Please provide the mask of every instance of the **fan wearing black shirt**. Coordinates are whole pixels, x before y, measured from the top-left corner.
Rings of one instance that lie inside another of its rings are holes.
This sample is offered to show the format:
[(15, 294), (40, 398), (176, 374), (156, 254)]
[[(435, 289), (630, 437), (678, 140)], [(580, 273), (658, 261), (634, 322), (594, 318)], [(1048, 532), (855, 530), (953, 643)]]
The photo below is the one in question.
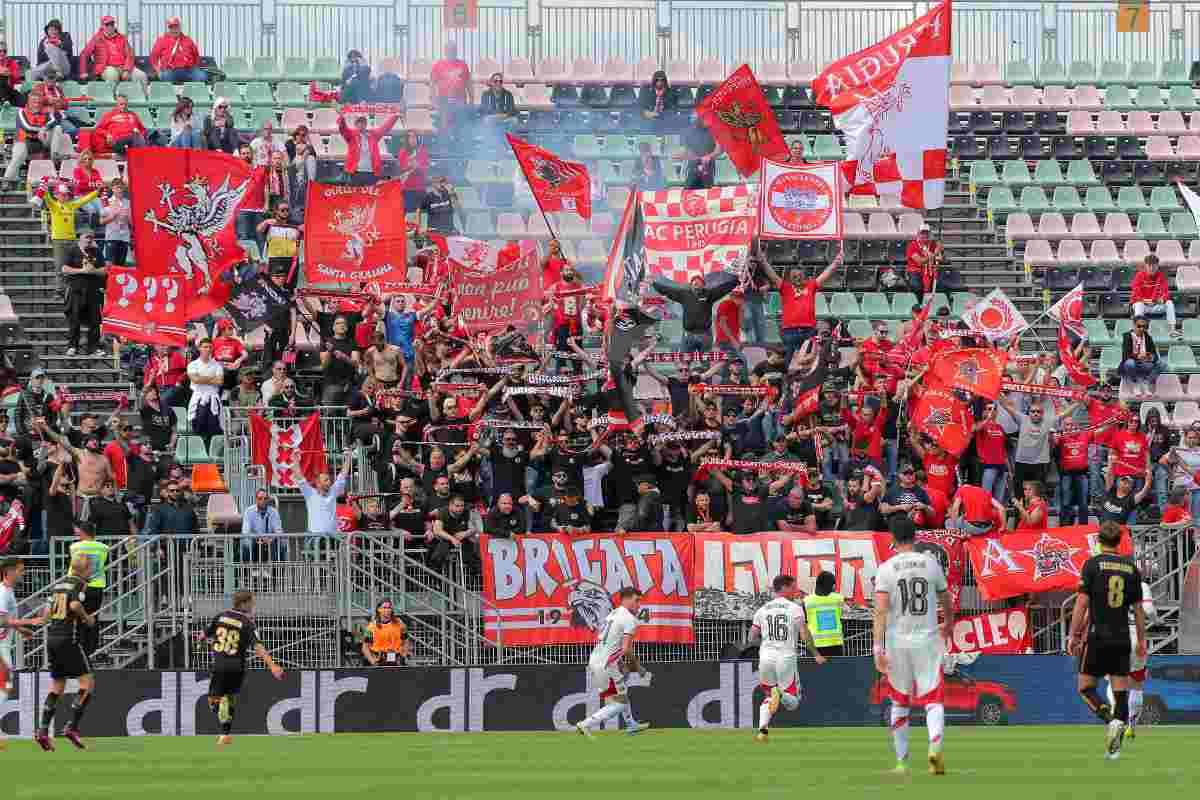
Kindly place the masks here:
[[(1122, 537), (1121, 526), (1112, 520), (1100, 524), (1098, 539), (1102, 551), (1084, 564), (1071, 623), (1071, 635), (1068, 647), (1069, 653), (1078, 657), (1079, 667), (1078, 692), (1092, 711), (1107, 724), (1107, 758), (1118, 758), (1129, 717), (1128, 693), (1130, 680), (1131, 645), (1129, 630), (1130, 610), (1134, 616), (1137, 654), (1144, 659), (1146, 655), (1146, 616), (1142, 604), (1142, 578), (1134, 560), (1118, 553)], [(1111, 684), (1115, 706), (1111, 709), (1101, 701), (1096, 689), (1099, 680), (1107, 675)]]
[(897, 473), (898, 484), (888, 491), (879, 505), (879, 510), (886, 522), (890, 524), (893, 517), (906, 516), (919, 527), (923, 527), (926, 520), (931, 518), (934, 513), (929, 496), (917, 482), (915, 468), (910, 462), (904, 462), (899, 467)]
[(454, 219), (455, 213), (460, 204), (456, 193), (449, 183), (446, 176), (434, 174), (431, 178), (431, 185), (429, 190), (426, 194), (420, 210), (426, 215), (426, 230), (448, 235), (452, 235), (457, 233)]
[(730, 495), (729, 514), (731, 521), (730, 530), (736, 534), (750, 534), (768, 529), (770, 510), (767, 500), (769, 491), (765, 485), (760, 485), (754, 472), (749, 470), (735, 471), (733, 479), (726, 475), (722, 470), (714, 469), (713, 474)]
[(770, 529), (791, 532), (815, 532), (817, 528), (816, 516), (812, 507), (801, 488), (795, 487), (789, 491), (788, 495), (781, 501), (774, 504)]
[(492, 496), (498, 498), (505, 493), (513, 497), (519, 497), (525, 493), (526, 481), (526, 471), (530, 464), (530, 456), (521, 445), (516, 430), (509, 428), (503, 430), (498, 447), (494, 445), (487, 451), (491, 464), (492, 480)]
[(358, 531), (385, 532), (393, 530), (389, 516), (383, 512), (380, 500), (377, 496), (366, 499), (363, 511), (358, 520)]
[(1140, 488), (1135, 493), (1133, 475), (1124, 475), (1114, 478), (1112, 468), (1110, 464), (1104, 467), (1105, 486), (1108, 494), (1101, 502), (1099, 509), (1100, 522), (1111, 521), (1120, 524), (1131, 524), (1135, 517), (1135, 511), (1152, 487), (1151, 471), (1148, 466)]
[(512, 493), (504, 492), (499, 495), (495, 506), (488, 514), (484, 522), (484, 532), (491, 536), (502, 538), (510, 538), (526, 532), (526, 525), (525, 514), (516, 507)]
[(836, 486), (831, 482), (822, 481), (821, 473), (817, 467), (810, 464), (807, 468), (805, 495), (814, 512), (816, 519), (817, 530), (828, 530), (835, 528), (836, 518), (835, 510), (836, 504)]
[(658, 446), (653, 455), (657, 466), (657, 482), (668, 514), (666, 530), (683, 531), (686, 524), (687, 492), (694, 469), (688, 458), (688, 454), (683, 442), (669, 442)]
[(587, 533), (591, 532), (592, 518), (590, 511), (585, 504), (581, 502), (582, 488), (577, 484), (569, 484), (563, 491), (561, 502), (554, 509), (552, 521), (552, 528), (560, 533), (573, 534)]
[(95, 535), (100, 536), (137, 536), (137, 531), (127, 505), (117, 500), (115, 483), (111, 480), (106, 480), (102, 486), (100, 496), (92, 499), (89, 505), (89, 520), (95, 527)]
[(688, 390), (691, 384), (704, 383), (723, 368), (723, 362), (715, 362), (706, 369), (700, 362), (694, 362), (689, 365), (679, 364), (679, 376), (664, 376), (651, 366), (642, 364), (642, 370), (666, 390), (671, 402), (671, 413), (677, 417), (695, 413), (694, 405), (700, 395), (694, 395)]
[(651, 467), (651, 456), (638, 435), (631, 432), (623, 437), (620, 447), (614, 449), (602, 444), (597, 445), (597, 449), (611, 461), (612, 467), (608, 477), (609, 494), (606, 498), (610, 504), (618, 507), (617, 529), (622, 531), (631, 530), (641, 530), (636, 526), (637, 508), (640, 496), (634, 481), (636, 477), (646, 472)]
[(452, 551), (456, 549), (461, 551), (465, 561), (472, 564), (478, 563), (478, 555), (471, 541), (475, 533), (470, 527), (470, 520), (463, 497), (459, 495), (452, 495), (446, 507), (438, 510), (433, 516), (432, 530), (433, 546), (430, 557), (430, 565), (437, 569), (443, 566)]
[(882, 531), (885, 526), (882, 516), (879, 512), (879, 504), (878, 495), (881, 488), (877, 485), (868, 485), (862, 470), (854, 470), (847, 481), (847, 487), (843, 513), (841, 519), (839, 529), (851, 531)]
[(247, 657), (252, 652), (263, 661), (277, 680), (283, 679), (284, 671), (272, 658), (259, 639), (253, 617), (254, 597), (250, 591), (240, 590), (234, 593), (232, 608), (216, 616), (206, 630), (205, 639), (209, 642), (213, 660), (208, 699), (210, 708), (218, 718), (221, 732), (218, 743), (225, 746), (231, 742), (231, 733), (236, 703), (244, 681)]
[(401, 488), (399, 504), (389, 513), (394, 528), (403, 532), (406, 550), (423, 550), (426, 543), (430, 541), (433, 535), (426, 530), (426, 521), (429, 515), (415, 504), (414, 492), (411, 488), (407, 491)]

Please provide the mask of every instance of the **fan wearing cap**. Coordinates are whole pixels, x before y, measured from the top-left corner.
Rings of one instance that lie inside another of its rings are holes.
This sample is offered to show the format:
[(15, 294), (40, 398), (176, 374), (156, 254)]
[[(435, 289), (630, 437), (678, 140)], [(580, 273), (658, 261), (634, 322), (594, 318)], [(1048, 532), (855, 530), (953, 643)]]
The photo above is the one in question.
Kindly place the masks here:
[(562, 490), (561, 502), (554, 509), (551, 525), (555, 531), (571, 535), (591, 532), (592, 520), (592, 514), (589, 508), (582, 503), (582, 487), (577, 483), (569, 483)]
[(641, 364), (642, 372), (663, 387), (667, 392), (671, 402), (671, 414), (677, 417), (694, 413), (693, 404), (702, 402), (700, 395), (693, 395), (689, 390), (689, 385), (704, 383), (722, 369), (722, 362), (714, 362), (707, 367), (701, 362), (679, 363), (677, 375), (665, 376), (650, 364)]
[(931, 291), (936, 281), (937, 270), (944, 259), (944, 250), (940, 243), (932, 239), (930, 227), (926, 224), (921, 224), (915, 237), (907, 246), (905, 255), (909, 289), (916, 295), (918, 303), (923, 302), (924, 293)]
[(712, 475), (722, 485), (729, 496), (729, 512), (730, 530), (736, 534), (749, 534), (768, 530), (771, 511), (768, 501), (769, 491), (765, 483), (761, 483), (753, 470), (734, 470), (730, 476), (720, 469), (712, 469)]
[(237, 334), (233, 320), (223, 317), (216, 322), (216, 334), (212, 341), (212, 357), (225, 368), (223, 389), (232, 390), (236, 385), (238, 377), (238, 372), (249, 356), (249, 352), (241, 339)]
[(960, 459), (931, 441), (927, 443), (915, 425), (909, 427), (910, 442), (913, 454), (922, 460), (922, 465), (927, 476), (927, 486), (943, 491), (947, 497), (953, 497), (956, 491), (958, 480), (957, 471)]
[(880, 512), (889, 524), (896, 517), (906, 517), (918, 527), (925, 527), (927, 519), (935, 514), (929, 495), (918, 483), (916, 470), (911, 462), (905, 461), (900, 463), (897, 472), (897, 483), (884, 496), (879, 505)]
[(156, 39), (149, 56), (150, 66), (156, 73), (159, 80), (175, 83), (186, 81), (205, 82), (208, 78), (207, 71), (200, 67), (200, 54), (199, 47), (193, 39), (182, 33), (180, 17), (172, 16), (166, 20), (166, 31)]
[(147, 94), (148, 77), (144, 72), (134, 66), (134, 51), (125, 35), (118, 31), (115, 17), (108, 15), (101, 17), (99, 30), (94, 34), (81, 52), (79, 58), (79, 72), (81, 76), (89, 76), (94, 79), (111, 82), (135, 80), (142, 85), (143, 95)]

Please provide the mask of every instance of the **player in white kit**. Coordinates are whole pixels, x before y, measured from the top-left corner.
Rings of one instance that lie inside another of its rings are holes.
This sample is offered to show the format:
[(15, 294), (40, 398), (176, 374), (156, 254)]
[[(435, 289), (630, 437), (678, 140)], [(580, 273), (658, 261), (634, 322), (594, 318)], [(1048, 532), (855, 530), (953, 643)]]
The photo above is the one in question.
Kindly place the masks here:
[[(44, 624), (44, 620), (39, 618), (21, 619), (17, 617), (18, 609), (15, 593), (15, 589), (24, 572), (24, 562), (17, 558), (10, 558), (0, 561), (0, 702), (9, 698), (9, 686), (12, 682), (13, 649), (12, 645), (15, 633), (28, 638), (32, 636), (29, 627)], [(4, 736), (0, 732), (0, 748), (4, 747)]]
[[(943, 742), (944, 720), (942, 659), (953, 621), (946, 576), (935, 556), (913, 550), (916, 532), (913, 523), (905, 517), (890, 524), (897, 553), (879, 568), (875, 576), (874, 656), (877, 669), (887, 677), (892, 701), (891, 726), (897, 760), (896, 773), (907, 773), (910, 706), (924, 705), (930, 745), (928, 758), (930, 774), (944, 775)], [(938, 604), (943, 610), (944, 623), (938, 626)]]
[(760, 707), (758, 732), (755, 740), (764, 743), (768, 741), (769, 723), (781, 704), (789, 711), (799, 707), (801, 689), (798, 682), (797, 658), (797, 643), (801, 639), (820, 665), (827, 660), (817, 651), (807, 624), (803, 607), (792, 600), (798, 595), (796, 577), (780, 574), (773, 581), (774, 598), (758, 609), (754, 615), (748, 644), (759, 646), (759, 682), (766, 695)]
[(598, 634), (598, 641), (590, 656), (588, 669), (590, 687), (599, 693), (603, 705), (595, 713), (576, 724), (575, 728), (582, 735), (592, 737), (592, 730), (608, 720), (621, 714), (627, 714), (631, 721), (631, 733), (649, 726), (644, 723), (632, 722), (632, 712), (628, 696), (628, 676), (631, 671), (646, 675), (633, 649), (633, 642), (639, 622), (636, 615), (640, 604), (641, 592), (631, 587), (625, 587), (618, 592), (619, 606), (608, 614)]
[[(1139, 655), (1137, 645), (1137, 628), (1132, 609), (1130, 615), (1131, 658), (1129, 680), (1130, 685), (1128, 702), (1129, 706), (1129, 721), (1125, 736), (1128, 740), (1136, 738), (1136, 723), (1143, 706), (1144, 687), (1148, 657)], [(1149, 584), (1143, 580), (1142, 585), (1142, 600), (1141, 604), (1145, 617), (1145, 622), (1148, 627), (1156, 622), (1157, 614)], [(1116, 704), (1110, 677), (1106, 689), (1109, 708), (1115, 708)]]

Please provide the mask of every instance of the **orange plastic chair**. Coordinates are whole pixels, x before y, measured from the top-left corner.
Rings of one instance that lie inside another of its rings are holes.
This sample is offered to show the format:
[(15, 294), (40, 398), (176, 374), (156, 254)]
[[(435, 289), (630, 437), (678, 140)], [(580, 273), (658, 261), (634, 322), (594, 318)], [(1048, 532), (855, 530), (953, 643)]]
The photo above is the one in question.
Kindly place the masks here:
[(225, 493), (227, 489), (216, 464), (195, 464), (193, 468), (191, 481), (193, 493)]

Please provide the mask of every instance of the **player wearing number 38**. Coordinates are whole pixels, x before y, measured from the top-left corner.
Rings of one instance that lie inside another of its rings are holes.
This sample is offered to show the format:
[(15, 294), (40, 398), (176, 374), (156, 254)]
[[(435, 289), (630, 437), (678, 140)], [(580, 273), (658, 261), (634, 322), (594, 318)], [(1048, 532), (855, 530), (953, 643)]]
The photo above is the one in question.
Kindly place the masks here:
[(75, 356), (78, 351), (81, 329), (87, 328), (87, 352), (94, 352), (98, 357), (105, 354), (100, 348), (100, 324), (104, 290), (107, 272), (103, 258), (96, 244), (94, 234), (88, 230), (80, 234), (75, 248), (66, 254), (62, 268), (67, 288), (64, 312), (68, 322), (68, 356)]

